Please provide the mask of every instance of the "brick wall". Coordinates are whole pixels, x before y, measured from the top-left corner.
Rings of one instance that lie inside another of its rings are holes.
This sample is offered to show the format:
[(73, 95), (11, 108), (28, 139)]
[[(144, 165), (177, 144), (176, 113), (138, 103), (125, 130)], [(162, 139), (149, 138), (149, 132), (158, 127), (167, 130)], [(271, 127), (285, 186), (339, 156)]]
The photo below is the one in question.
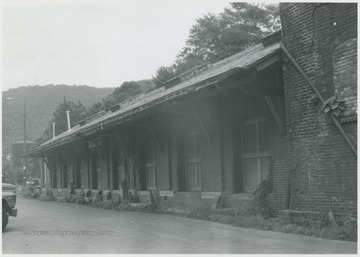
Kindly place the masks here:
[[(357, 160), (332, 122), (328, 115), (323, 113), (321, 106), (312, 100), (314, 95), (309, 85), (291, 63), (283, 56), (283, 64), (287, 118), (287, 126), (292, 147), (291, 190), (291, 209), (320, 211), (325, 212), (331, 209), (339, 214), (344, 212), (343, 205), (356, 206), (357, 178)], [(282, 41), (285, 46), (315, 84), (325, 100), (337, 93), (346, 98), (350, 110), (355, 110), (356, 87), (353, 87), (357, 84), (354, 66), (357, 62), (354, 50), (354, 40), (357, 36), (357, 4), (344, 4), (294, 3), (280, 3), (280, 9), (282, 28)], [(357, 124), (356, 120), (345, 125), (350, 137), (356, 142), (356, 128)]]
[(348, 109), (344, 111), (344, 115), (356, 114), (357, 106), (357, 38), (351, 38), (340, 44), (336, 47), (333, 53), (334, 81), (335, 94), (341, 97), (346, 101)]

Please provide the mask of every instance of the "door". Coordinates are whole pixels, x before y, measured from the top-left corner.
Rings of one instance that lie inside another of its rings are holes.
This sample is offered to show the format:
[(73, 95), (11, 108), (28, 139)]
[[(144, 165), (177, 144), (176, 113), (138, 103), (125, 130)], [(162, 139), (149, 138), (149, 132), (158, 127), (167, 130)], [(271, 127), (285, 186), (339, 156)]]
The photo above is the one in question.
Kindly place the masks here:
[(96, 154), (96, 168), (97, 184), (97, 188), (102, 188), (102, 167), (101, 169), (102, 163), (102, 159), (100, 154), (98, 154), (100, 153)]
[(113, 153), (112, 160), (113, 178), (113, 189), (115, 190), (119, 189), (119, 185), (120, 183), (118, 175), (118, 154), (119, 150), (117, 149), (115, 149)]
[(126, 176), (126, 162), (125, 155), (124, 151), (120, 148), (117, 148), (113, 153), (113, 188), (115, 189), (119, 189), (119, 186), (121, 182), (125, 180)]
[(202, 187), (201, 166), (200, 150), (199, 143), (199, 134), (196, 132), (190, 132), (185, 136), (184, 141), (184, 150), (185, 154), (184, 155), (185, 159), (186, 191), (201, 191)]
[(147, 189), (150, 190), (156, 190), (156, 167), (155, 148), (155, 143), (152, 141), (151, 141), (145, 145), (145, 155), (146, 165), (145, 163), (146, 169), (146, 181)]

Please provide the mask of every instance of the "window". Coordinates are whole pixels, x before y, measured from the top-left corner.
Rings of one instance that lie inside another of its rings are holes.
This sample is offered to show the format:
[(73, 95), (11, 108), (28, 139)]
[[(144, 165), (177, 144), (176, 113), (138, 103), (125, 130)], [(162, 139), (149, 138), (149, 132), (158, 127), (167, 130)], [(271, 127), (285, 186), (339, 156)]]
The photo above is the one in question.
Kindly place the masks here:
[(242, 152), (243, 188), (244, 192), (252, 192), (258, 185), (261, 181), (265, 179), (269, 171), (271, 162), (269, 140), (269, 122), (263, 118), (254, 118), (244, 123), (241, 128), (242, 148)]
[(150, 190), (156, 190), (156, 170), (155, 151), (155, 145), (153, 141), (152, 141), (148, 143), (147, 143), (145, 147), (146, 168), (146, 181), (147, 189)]
[(185, 172), (186, 180), (186, 191), (201, 191), (201, 162), (199, 144), (199, 136), (195, 131), (186, 135), (184, 139)]

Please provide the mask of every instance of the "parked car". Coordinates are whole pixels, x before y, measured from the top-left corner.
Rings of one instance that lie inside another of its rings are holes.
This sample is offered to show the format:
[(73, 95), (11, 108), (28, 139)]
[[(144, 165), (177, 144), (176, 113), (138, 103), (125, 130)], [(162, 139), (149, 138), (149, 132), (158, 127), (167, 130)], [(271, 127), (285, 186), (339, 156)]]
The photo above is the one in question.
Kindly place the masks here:
[(16, 202), (16, 188), (14, 185), (10, 184), (3, 183), (2, 186), (2, 231), (4, 231), (8, 223), (8, 217), (11, 216), (16, 217), (17, 215), (17, 209), (15, 208)]
[(40, 183), (40, 179), (34, 178), (26, 181), (26, 185), (25, 189), (29, 191), (30, 193), (31, 194), (27, 197), (33, 198), (37, 198), (40, 195), (41, 191)]

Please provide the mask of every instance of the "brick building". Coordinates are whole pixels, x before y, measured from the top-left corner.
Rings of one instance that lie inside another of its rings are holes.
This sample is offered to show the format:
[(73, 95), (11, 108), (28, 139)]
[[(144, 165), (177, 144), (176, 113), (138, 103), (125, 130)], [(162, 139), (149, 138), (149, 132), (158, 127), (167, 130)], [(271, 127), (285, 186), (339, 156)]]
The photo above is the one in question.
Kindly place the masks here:
[[(124, 190), (128, 189), (144, 203), (153, 198), (159, 208), (180, 211), (186, 211), (212, 205), (219, 194), (223, 197), (225, 207), (244, 208), (252, 203), (251, 192), (267, 177), (271, 178), (272, 188), (269, 198), (270, 205), (273, 211), (288, 209), (325, 212), (331, 209), (339, 215), (356, 208), (357, 182), (357, 158), (350, 146), (356, 142), (357, 110), (356, 102), (357, 60), (356, 39), (357, 21), (356, 4), (336, 4), (284, 3), (280, 5), (282, 25), (281, 44), (279, 32), (270, 36), (255, 46), (216, 63), (197, 67), (168, 81), (163, 87), (125, 103), (111, 108), (85, 120), (70, 130), (33, 149), (30, 156), (42, 157), (44, 161), (43, 172), (49, 186), (57, 194), (65, 194), (69, 183), (73, 182), (77, 192), (90, 189), (94, 195), (98, 189), (110, 191), (113, 200), (123, 199)], [(335, 95), (346, 99), (346, 106), (337, 117), (337, 104), (343, 106), (339, 98), (330, 103), (331, 110), (325, 114), (321, 102)], [(307, 75), (322, 95), (316, 95), (306, 80)], [(304, 75), (294, 68), (295, 62), (305, 70)], [(345, 133), (338, 132), (343, 126)]]
[[(357, 157), (352, 151), (330, 118), (330, 114), (324, 114), (321, 102), (317, 103), (314, 92), (304, 78), (288, 59), (284, 56), (283, 63), (287, 119), (288, 134), (291, 147), (291, 161), (293, 165), (291, 175), (291, 208), (298, 209), (325, 211), (331, 208), (342, 213), (356, 209), (357, 195)], [(297, 62), (304, 70), (325, 100), (335, 95), (346, 100), (347, 109), (340, 114), (339, 121), (354, 146), (357, 142), (357, 3), (325, 3), (301, 3), (280, 4), (282, 28), (282, 37), (281, 41)]]

